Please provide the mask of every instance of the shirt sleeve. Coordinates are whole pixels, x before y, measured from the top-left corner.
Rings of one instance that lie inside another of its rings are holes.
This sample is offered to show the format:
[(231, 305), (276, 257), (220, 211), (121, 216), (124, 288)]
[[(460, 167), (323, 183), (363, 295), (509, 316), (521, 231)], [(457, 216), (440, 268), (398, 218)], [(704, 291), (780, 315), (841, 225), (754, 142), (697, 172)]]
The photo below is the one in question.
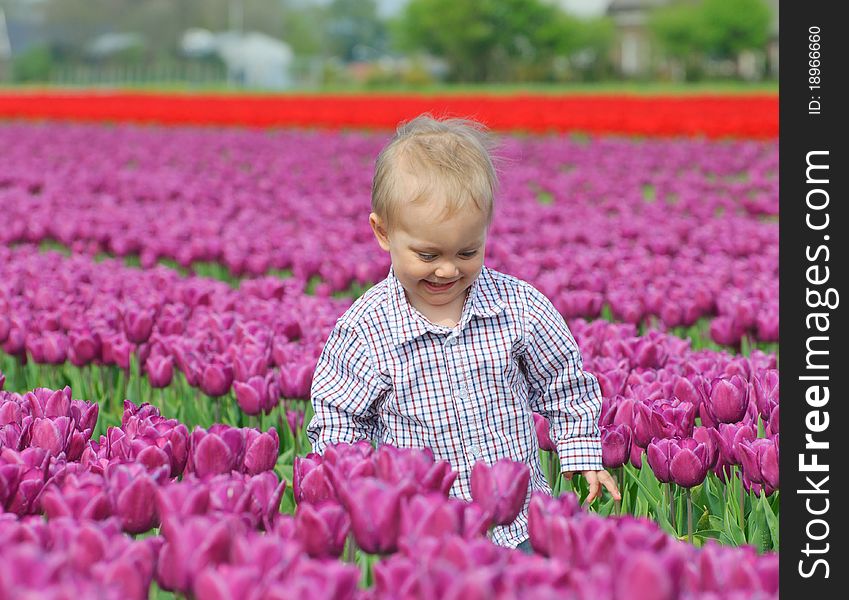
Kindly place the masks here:
[(324, 346), (315, 370), (311, 387), (311, 401), (315, 413), (308, 426), (306, 432), (314, 452), (321, 454), (328, 444), (347, 442), (352, 443), (361, 440), (373, 440), (376, 431), (378, 400), (382, 393), (381, 383), (371, 360), (366, 346), (355, 330), (337, 323)]
[(529, 396), (531, 409), (547, 418), (551, 425), (551, 438), (556, 443), (562, 471), (599, 470), (603, 469), (599, 426), (602, 398), (599, 384), (593, 375), (583, 370), (583, 360), (574, 338), (565, 321), (546, 296), (528, 285), (524, 360), (531, 392)]

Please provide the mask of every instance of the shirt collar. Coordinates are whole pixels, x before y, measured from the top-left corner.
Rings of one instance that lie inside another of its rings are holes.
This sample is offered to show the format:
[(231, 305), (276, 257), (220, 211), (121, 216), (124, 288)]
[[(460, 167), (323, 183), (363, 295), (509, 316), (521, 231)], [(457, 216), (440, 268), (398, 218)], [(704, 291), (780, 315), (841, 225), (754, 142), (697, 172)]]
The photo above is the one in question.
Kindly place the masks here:
[[(386, 301), (390, 328), (396, 346), (416, 338), (429, 331), (439, 331), (443, 328), (430, 323), (407, 302), (403, 287), (390, 266), (388, 277), (388, 293)], [(487, 318), (499, 314), (506, 308), (506, 304), (499, 295), (490, 271), (485, 265), (471, 287), (460, 318), (459, 328), (463, 329), (473, 317)]]

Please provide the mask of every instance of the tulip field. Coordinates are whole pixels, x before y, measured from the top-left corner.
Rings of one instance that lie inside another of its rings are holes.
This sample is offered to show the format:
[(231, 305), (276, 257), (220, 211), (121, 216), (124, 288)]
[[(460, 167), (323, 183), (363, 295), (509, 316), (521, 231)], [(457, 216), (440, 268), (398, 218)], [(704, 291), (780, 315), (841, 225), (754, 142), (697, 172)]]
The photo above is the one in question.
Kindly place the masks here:
[[(777, 598), (779, 529), (778, 178), (777, 98), (724, 98), (718, 105), (670, 101), (664, 117), (609, 97), (593, 115), (566, 100), (552, 101), (544, 123), (535, 111), (511, 112), (480, 102), (497, 132), (500, 186), (485, 264), (534, 284), (565, 317), (604, 397), (600, 422), (604, 465), (619, 482), (621, 502), (606, 493), (589, 505), (584, 478), (563, 478), (546, 419), (536, 415), (539, 455), (553, 494), (533, 493), (527, 506), (532, 554), (496, 546), (487, 537), (492, 527), (511, 523), (526, 505), (529, 466), (504, 460), (473, 466), (471, 503), (448, 496), (457, 473), (427, 449), (342, 443), (314, 455), (304, 430), (311, 417), (310, 386), (315, 363), (336, 320), (361, 293), (386, 276), (390, 261), (374, 240), (367, 220), (373, 163), (391, 131), (353, 110), (349, 122), (332, 102), (275, 106), (196, 104), (198, 112), (144, 98), (106, 106), (105, 100), (27, 103), (0, 96), (0, 598), (384, 599), (477, 598), (675, 599)], [(414, 117), (428, 101), (396, 119)]]

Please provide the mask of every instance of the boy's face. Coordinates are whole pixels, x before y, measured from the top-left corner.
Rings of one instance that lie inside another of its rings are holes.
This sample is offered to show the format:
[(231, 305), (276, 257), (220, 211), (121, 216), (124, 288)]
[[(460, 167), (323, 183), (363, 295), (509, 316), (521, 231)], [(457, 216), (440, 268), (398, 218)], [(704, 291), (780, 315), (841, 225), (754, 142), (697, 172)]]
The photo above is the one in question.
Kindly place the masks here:
[(483, 265), (487, 228), (487, 220), (483, 212), (475, 207), (459, 210), (447, 218), (443, 218), (444, 202), (435, 200), (418, 203), (408, 203), (402, 209), (396, 222), (390, 230), (378, 215), (371, 213), (370, 223), (380, 246), (390, 254), (395, 275), (407, 293), (408, 302), (429, 318), (434, 316), (458, 319), (468, 290), (480, 273)]

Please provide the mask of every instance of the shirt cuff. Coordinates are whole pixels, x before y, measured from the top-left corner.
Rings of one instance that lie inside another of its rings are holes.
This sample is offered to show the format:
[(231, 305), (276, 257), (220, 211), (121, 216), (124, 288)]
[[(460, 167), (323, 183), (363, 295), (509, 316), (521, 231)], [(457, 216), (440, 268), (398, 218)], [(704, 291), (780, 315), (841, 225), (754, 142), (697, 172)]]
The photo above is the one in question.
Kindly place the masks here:
[(590, 436), (576, 436), (560, 439), (556, 445), (561, 467), (561, 472), (566, 471), (578, 472), (588, 470), (602, 470), (602, 450), (600, 437)]

